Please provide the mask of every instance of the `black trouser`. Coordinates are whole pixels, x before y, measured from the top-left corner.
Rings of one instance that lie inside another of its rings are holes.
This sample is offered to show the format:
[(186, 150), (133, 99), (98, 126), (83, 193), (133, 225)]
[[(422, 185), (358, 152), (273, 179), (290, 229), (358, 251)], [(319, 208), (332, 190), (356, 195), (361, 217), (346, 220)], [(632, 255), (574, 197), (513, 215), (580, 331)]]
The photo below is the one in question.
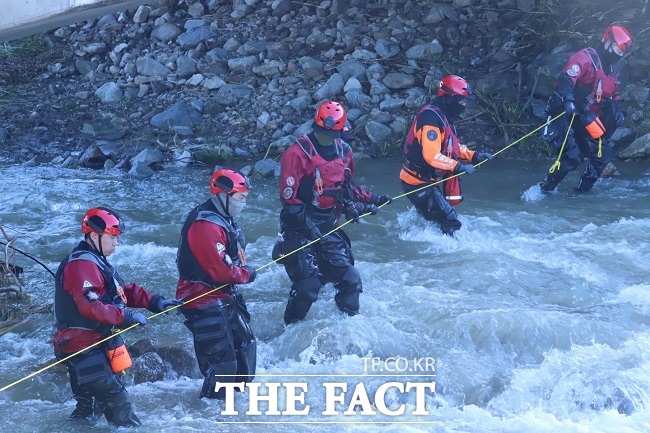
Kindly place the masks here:
[[(357, 314), (359, 310), (359, 297), (362, 290), (362, 284), (360, 274), (355, 267), (349, 239), (341, 229), (323, 238), (318, 242), (291, 255), (280, 261), (292, 282), (289, 298), (285, 311), (284, 320), (287, 325), (304, 319), (313, 303), (317, 300), (319, 291), (324, 284), (332, 282), (337, 291), (335, 302), (339, 309), (350, 316)], [(274, 260), (308, 243), (307, 239), (294, 229), (283, 227), (283, 241), (276, 243), (273, 250), (273, 256)], [(335, 227), (330, 223), (318, 223), (319, 228), (324, 235)]]
[[(455, 210), (444, 197), (438, 186), (430, 186), (407, 196), (417, 210), (426, 220), (436, 222), (442, 232), (447, 235), (453, 236), (454, 232), (460, 229), (462, 225), (458, 218)], [(403, 191), (407, 193), (423, 187), (424, 185), (413, 186), (401, 181)]]
[[(104, 348), (92, 348), (87, 352), (77, 355), (65, 362), (69, 373), (72, 391), (77, 403), (76, 407), (69, 419), (83, 419), (94, 422), (102, 412), (108, 421), (118, 426), (140, 426), (140, 421), (134, 412), (127, 392), (120, 380), (111, 370), (108, 358)], [(70, 355), (58, 352), (54, 352), (58, 360)]]
[(224, 398), (226, 392), (222, 389), (215, 393), (216, 383), (249, 382), (253, 380), (256, 368), (256, 341), (249, 324), (250, 318), (242, 296), (238, 294), (230, 299), (216, 302), (207, 306), (196, 309), (187, 309), (181, 310), (186, 318), (184, 323), (193, 334), (195, 351), (200, 370), (204, 377), (204, 382), (201, 393), (201, 397), (216, 398)]
[[(612, 158), (612, 149), (609, 142), (609, 138), (616, 129), (615, 121), (612, 122), (613, 108), (602, 110), (602, 122), (609, 128), (601, 140), (591, 138), (587, 132), (584, 124), (577, 114), (574, 119), (567, 138), (566, 134), (572, 117), (566, 115), (561, 117), (547, 127), (543, 138), (553, 145), (556, 156), (561, 150), (560, 167), (552, 173), (548, 173), (540, 186), (543, 192), (552, 191), (564, 178), (570, 172), (576, 169), (584, 157), (590, 159), (582, 175), (577, 189), (584, 192), (589, 191)], [(562, 149), (563, 142), (565, 147)]]

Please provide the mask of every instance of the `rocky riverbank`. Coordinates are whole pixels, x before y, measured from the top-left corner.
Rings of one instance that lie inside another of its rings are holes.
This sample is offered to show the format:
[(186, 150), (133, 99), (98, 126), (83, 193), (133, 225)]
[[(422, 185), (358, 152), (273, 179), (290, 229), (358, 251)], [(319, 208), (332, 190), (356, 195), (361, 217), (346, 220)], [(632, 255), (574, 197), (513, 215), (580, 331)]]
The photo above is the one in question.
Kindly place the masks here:
[[(627, 152), (629, 157), (643, 157), (650, 148), (650, 112), (647, 108), (650, 67), (649, 34), (642, 32), (648, 16), (645, 2), (623, 1), (616, 7), (597, 6), (581, 0), (565, 6), (542, 0), (445, 0), (440, 2), (384, 0), (377, 1), (345, 0), (298, 2), (287, 0), (177, 0), (160, 2), (66, 27), (7, 45), (0, 59), (0, 140), (7, 156), (25, 162), (126, 170), (141, 177), (166, 164), (213, 163), (234, 158), (276, 160), (293, 138), (309, 128), (315, 105), (327, 97), (342, 101), (348, 109), (353, 128), (355, 150), (376, 157), (398, 153), (410, 120), (419, 106), (430, 99), (438, 80), (448, 72), (465, 76), (479, 95), (477, 106), (470, 109), (459, 127), (463, 141), (472, 147), (496, 150), (525, 134), (545, 121), (543, 109), (557, 73), (571, 52), (586, 44), (599, 42), (600, 31), (611, 22), (622, 22), (635, 36), (634, 49), (629, 59), (624, 96), (629, 111), (626, 124), (612, 140), (621, 149), (637, 140)], [(548, 153), (544, 143), (532, 137), (510, 152), (511, 156), (535, 157)], [(265, 164), (261, 171), (271, 172), (274, 164)]]

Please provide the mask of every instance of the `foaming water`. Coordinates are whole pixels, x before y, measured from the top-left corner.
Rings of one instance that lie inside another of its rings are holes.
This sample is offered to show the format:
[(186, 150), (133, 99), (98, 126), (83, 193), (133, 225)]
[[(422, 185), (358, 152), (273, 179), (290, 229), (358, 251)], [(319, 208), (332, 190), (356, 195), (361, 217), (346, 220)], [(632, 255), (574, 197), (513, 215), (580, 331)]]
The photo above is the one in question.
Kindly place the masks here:
[[(265, 266), (253, 284), (242, 286), (258, 341), (258, 382), (305, 382), (310, 390), (305, 401), (313, 407), (308, 417), (247, 416), (246, 393), (236, 399), (237, 416), (220, 416), (224, 403), (197, 398), (202, 380), (170, 372), (163, 381), (128, 386), (145, 428), (163, 432), (189, 432), (214, 430), (276, 432), (290, 431), (331, 432), (332, 424), (245, 424), (250, 421), (396, 421), (380, 414), (370, 419), (322, 416), (326, 402), (322, 394), (323, 382), (345, 382), (351, 388), (362, 381), (370, 393), (392, 378), (366, 377), (368, 357), (435, 358), (436, 393), (425, 394), (430, 416), (399, 416), (399, 421), (425, 421), (431, 424), (369, 425), (335, 425), (341, 431), (434, 432), (647, 432), (650, 385), (650, 307), (647, 264), (650, 260), (650, 179), (641, 166), (618, 167), (625, 176), (598, 182), (592, 194), (578, 195), (571, 190), (576, 179), (570, 176), (555, 193), (528, 199), (526, 190), (544, 177), (543, 168), (496, 161), (463, 181), (466, 201), (457, 209), (463, 226), (454, 239), (442, 235), (435, 224), (423, 220), (404, 198), (344, 229), (352, 240), (357, 266), (364, 280), (360, 315), (348, 318), (335, 307), (333, 286), (325, 285), (305, 321), (286, 327), (281, 319), (291, 283), (280, 265)], [(0, 223), (19, 239), (18, 247), (32, 253), (53, 269), (78, 241), (79, 219), (88, 206), (112, 206), (126, 218), (127, 230), (111, 260), (123, 276), (167, 297), (173, 296), (177, 279), (175, 259), (179, 230), (189, 209), (206, 199), (208, 170), (168, 170), (146, 180), (135, 180), (118, 173), (38, 167), (1, 166), (0, 171)], [(57, 366), (0, 394), (0, 413), (5, 431), (86, 432), (87, 426), (71, 426), (64, 420), (74, 407), (65, 369)], [(52, 362), (53, 317), (40, 314), (0, 337), (0, 385), (14, 381)], [(277, 184), (256, 178), (249, 202), (240, 222), (248, 238), (247, 258), (256, 267), (269, 264), (271, 247), (277, 240)], [(156, 317), (143, 329), (132, 330), (124, 336), (130, 345), (142, 337), (191, 348), (191, 336), (176, 313)], [(360, 161), (357, 168), (364, 182), (380, 193), (399, 194), (399, 185), (387, 173), (398, 173), (397, 161)], [(50, 274), (31, 262), (22, 259), (29, 295), (41, 305), (51, 302), (53, 285)], [(413, 397), (388, 394), (387, 401), (413, 408)], [(116, 431), (101, 420), (92, 431)], [(215, 424), (221, 420), (240, 424)], [(413, 380), (428, 380), (423, 374)]]

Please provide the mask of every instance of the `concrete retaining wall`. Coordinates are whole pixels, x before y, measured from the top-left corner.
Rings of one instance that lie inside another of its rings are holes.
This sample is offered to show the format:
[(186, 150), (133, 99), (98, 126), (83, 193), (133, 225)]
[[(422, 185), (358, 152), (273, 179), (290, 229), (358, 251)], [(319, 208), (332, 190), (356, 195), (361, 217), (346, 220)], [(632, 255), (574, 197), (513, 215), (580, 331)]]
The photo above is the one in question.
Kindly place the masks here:
[(159, 5), (164, 0), (20, 0), (0, 0), (0, 42), (2, 42), (45, 31), (88, 19), (123, 10), (134, 8), (141, 4)]

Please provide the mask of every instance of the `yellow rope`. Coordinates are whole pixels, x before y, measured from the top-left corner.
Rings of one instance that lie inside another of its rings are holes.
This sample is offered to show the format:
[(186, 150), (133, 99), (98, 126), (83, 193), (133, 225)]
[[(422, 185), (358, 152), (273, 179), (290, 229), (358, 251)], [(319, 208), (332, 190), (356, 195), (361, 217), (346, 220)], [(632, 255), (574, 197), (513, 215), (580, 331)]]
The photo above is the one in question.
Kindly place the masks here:
[(575, 116), (575, 114), (573, 114), (563, 142), (561, 148), (559, 152), (556, 160), (553, 165), (549, 168), (549, 173), (554, 173), (556, 169), (560, 168), (561, 164), (560, 160), (571, 129)]
[[(0, 392), (4, 391), (51, 368), (66, 361), (87, 350), (106, 342), (116, 336), (124, 333), (140, 325), (136, 323), (126, 328), (118, 330), (109, 336), (96, 342), (81, 350), (71, 354), (1, 388)], [(290, 252), (279, 258), (257, 268), (256, 271), (260, 271), (283, 259), (316, 243), (322, 239), (349, 224), (354, 220), (349, 220), (334, 228), (320, 237)], [(229, 286), (229, 284), (223, 284), (193, 298), (183, 301), (183, 303), (169, 308), (165, 311), (153, 314), (146, 318), (149, 320), (193, 302), (203, 297)], [(563, 112), (546, 123), (533, 130), (529, 133), (493, 154), (495, 156), (511, 147), (540, 130), (550, 123), (556, 120), (566, 113)], [(407, 193), (396, 196), (391, 200), (396, 200), (414, 193), (441, 183), (443, 180), (428, 184)], [(444, 179), (447, 180), (465, 174), (465, 172), (461, 172)], [(488, 160), (484, 160), (473, 166), (476, 168)], [(363, 218), (372, 214), (367, 212), (358, 217)], [(389, 204), (388, 202), (377, 207), (379, 209)]]
[(599, 138), (598, 147), (598, 155), (597, 153), (598, 158), (601, 158), (602, 156), (602, 137)]

